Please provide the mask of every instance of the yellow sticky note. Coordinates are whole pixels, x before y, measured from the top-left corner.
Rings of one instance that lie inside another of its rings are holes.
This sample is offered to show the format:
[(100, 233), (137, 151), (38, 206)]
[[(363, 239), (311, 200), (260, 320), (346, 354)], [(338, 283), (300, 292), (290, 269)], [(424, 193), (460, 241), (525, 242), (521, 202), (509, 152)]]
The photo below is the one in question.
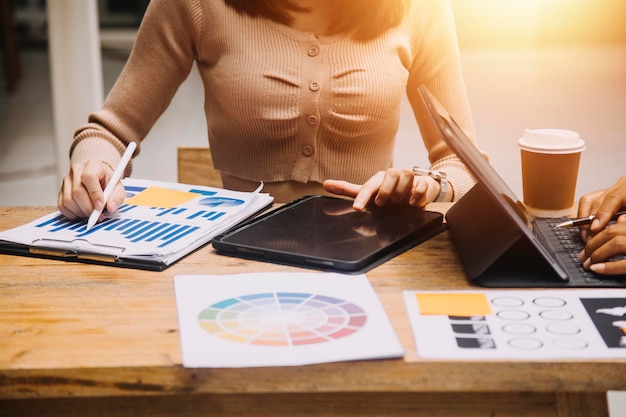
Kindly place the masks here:
[(492, 313), (489, 303), (485, 295), (481, 293), (420, 293), (416, 295), (421, 315), (443, 315), (467, 317), (474, 316), (484, 316)]
[(172, 208), (198, 197), (198, 194), (189, 192), (168, 189), (156, 187), (150, 187), (132, 197), (126, 200), (125, 203), (133, 205), (166, 208)]

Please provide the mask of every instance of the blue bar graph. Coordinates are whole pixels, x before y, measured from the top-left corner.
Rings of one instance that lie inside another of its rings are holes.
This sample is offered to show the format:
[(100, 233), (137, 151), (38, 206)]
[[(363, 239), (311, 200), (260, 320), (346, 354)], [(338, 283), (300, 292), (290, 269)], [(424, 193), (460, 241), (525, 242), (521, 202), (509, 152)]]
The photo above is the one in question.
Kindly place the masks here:
[(161, 217), (171, 213), (174, 214), (180, 214), (181, 212), (181, 210), (184, 211), (187, 209), (181, 209), (175, 207), (164, 210), (155, 216), (160, 217)]
[(126, 213), (138, 207), (134, 205), (130, 205), (124, 204), (118, 208), (118, 212), (122, 213)]
[(187, 217), (188, 220), (190, 220), (198, 217), (201, 216), (207, 212), (201, 210)]
[[(87, 232), (86, 227), (86, 220), (72, 221), (60, 214), (35, 226), (39, 228), (45, 228), (48, 233), (75, 232), (75, 238), (80, 238), (95, 234), (115, 232), (125, 239), (133, 243), (144, 242), (153, 242), (158, 243), (158, 247), (162, 248), (172, 244), (202, 228), (199, 226), (156, 221), (125, 218), (106, 218)], [(213, 220), (224, 214), (223, 212), (212, 212), (200, 211), (187, 218), (194, 218), (198, 217)], [(167, 211), (173, 215), (181, 215), (186, 209), (175, 208)]]
[(220, 211), (219, 212), (213, 211), (207, 211), (201, 210), (185, 218), (189, 220), (190, 220), (201, 217), (201, 218), (206, 219), (210, 221), (212, 221), (216, 220), (226, 214), (226, 212)]
[[(159, 259), (167, 260), (176, 259), (176, 255), (188, 248), (196, 248), (209, 241), (214, 236), (246, 214), (252, 207), (247, 206), (248, 198), (241, 194), (224, 190), (181, 184), (177, 185), (143, 180), (127, 179), (123, 180), (127, 200), (113, 212), (103, 211), (98, 222), (88, 231), (86, 219), (69, 219), (59, 212), (49, 214), (24, 226), (24, 230), (16, 230), (16, 239), (35, 246), (53, 249), (69, 250), (73, 253), (94, 253), (113, 254), (121, 258), (136, 259)], [(176, 194), (166, 194), (164, 190), (182, 193), (179, 200)]]

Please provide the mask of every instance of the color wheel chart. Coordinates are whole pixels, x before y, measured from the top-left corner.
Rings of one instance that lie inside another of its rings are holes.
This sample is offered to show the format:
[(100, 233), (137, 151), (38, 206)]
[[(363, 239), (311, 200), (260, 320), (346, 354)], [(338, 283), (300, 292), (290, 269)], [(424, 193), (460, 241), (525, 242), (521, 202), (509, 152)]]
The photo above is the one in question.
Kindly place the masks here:
[(201, 312), (198, 317), (199, 324), (207, 332), (223, 339), (239, 343), (269, 346), (292, 346), (323, 343), (346, 337), (356, 332), (364, 326), (367, 321), (367, 314), (362, 308), (355, 304), (341, 299), (317, 294), (284, 292), (272, 292), (246, 295), (217, 302)]
[(228, 275), (178, 275), (174, 279), (183, 364), (187, 367), (237, 367), (294, 366), (341, 361), (402, 357), (405, 353), (373, 288), (365, 275), (345, 275), (336, 273), (304, 272), (254, 272)]

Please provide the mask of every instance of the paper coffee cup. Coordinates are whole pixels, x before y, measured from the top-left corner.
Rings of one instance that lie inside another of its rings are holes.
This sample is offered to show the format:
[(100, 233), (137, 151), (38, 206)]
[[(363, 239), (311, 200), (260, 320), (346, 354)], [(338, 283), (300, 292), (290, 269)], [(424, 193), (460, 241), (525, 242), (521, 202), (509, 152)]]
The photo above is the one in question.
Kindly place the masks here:
[(581, 154), (585, 147), (585, 143), (577, 132), (559, 129), (526, 129), (523, 137), (518, 142), (521, 151), (523, 194), (524, 203), (531, 214), (537, 217), (563, 217), (573, 214), (577, 180)]

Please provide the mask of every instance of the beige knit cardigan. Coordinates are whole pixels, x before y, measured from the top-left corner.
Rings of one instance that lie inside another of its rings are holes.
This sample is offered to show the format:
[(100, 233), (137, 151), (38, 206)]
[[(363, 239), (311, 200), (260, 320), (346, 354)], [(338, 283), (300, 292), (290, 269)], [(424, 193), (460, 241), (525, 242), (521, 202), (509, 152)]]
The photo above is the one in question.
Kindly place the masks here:
[(239, 14), (219, 0), (152, 0), (143, 19), (129, 60), (101, 109), (91, 114), (88, 123), (77, 130), (70, 152), (72, 164), (91, 159), (104, 160), (115, 167), (128, 141), (140, 143), (169, 104), (180, 84), (185, 80), (196, 63), (203, 83), (209, 142), (216, 168), (230, 176), (248, 180), (269, 182), (320, 183), (327, 179), (341, 179), (361, 184), (375, 173), (390, 166), (399, 122), (401, 101), (406, 93), (412, 107), (432, 166), (447, 173), (458, 200), (473, 184), (473, 179), (467, 169), (443, 142), (418, 95), (417, 86), (424, 84), (434, 93), (473, 141), (474, 133), (462, 72), (452, 11), (448, 0), (413, 0), (409, 12), (401, 25), (368, 42), (359, 42), (346, 35), (316, 36), (264, 19)]

